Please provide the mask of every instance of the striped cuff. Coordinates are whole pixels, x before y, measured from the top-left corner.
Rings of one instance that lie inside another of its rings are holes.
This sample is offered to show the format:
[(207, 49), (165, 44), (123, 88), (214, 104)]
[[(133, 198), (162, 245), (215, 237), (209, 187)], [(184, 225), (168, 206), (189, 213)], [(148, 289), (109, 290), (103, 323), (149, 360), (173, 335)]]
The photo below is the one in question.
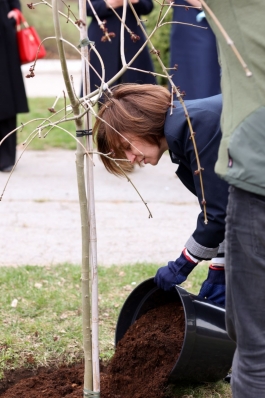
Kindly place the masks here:
[(191, 254), (193, 256), (198, 260), (196, 261), (206, 260), (210, 260), (214, 257), (216, 257), (218, 252), (219, 246), (215, 248), (211, 248), (205, 247), (196, 242), (192, 235), (186, 243), (185, 246)]
[(211, 264), (209, 267), (209, 269), (223, 271), (224, 269), (224, 265), (222, 264), (223, 265), (219, 264)]
[(212, 258), (212, 264), (215, 265), (225, 266), (225, 239), (219, 246), (217, 257)]
[(182, 252), (186, 259), (191, 262), (193, 263), (198, 264), (198, 259), (197, 259), (191, 255), (187, 249), (188, 248), (184, 248)]
[(224, 256), (222, 257), (218, 257), (212, 258), (212, 262), (213, 266), (223, 266), (224, 268), (225, 264), (225, 258)]

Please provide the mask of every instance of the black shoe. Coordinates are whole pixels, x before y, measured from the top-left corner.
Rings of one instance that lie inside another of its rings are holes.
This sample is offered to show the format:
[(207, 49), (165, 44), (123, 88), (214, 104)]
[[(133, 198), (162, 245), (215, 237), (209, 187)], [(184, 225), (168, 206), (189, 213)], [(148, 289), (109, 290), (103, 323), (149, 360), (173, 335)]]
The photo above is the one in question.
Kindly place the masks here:
[(0, 170), (2, 172), (7, 172), (8, 173), (9, 171), (10, 173), (13, 168), (13, 165), (5, 167), (1, 169)]

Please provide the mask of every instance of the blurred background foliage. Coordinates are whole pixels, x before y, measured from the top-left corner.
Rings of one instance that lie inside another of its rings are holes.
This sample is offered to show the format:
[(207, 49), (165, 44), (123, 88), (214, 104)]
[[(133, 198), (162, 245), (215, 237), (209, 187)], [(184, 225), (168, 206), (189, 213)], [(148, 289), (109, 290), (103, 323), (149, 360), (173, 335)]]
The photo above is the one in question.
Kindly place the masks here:
[[(171, 7), (171, 9), (166, 16), (163, 22), (167, 24), (158, 29), (154, 35), (151, 39), (152, 43), (156, 49), (160, 51), (160, 57), (166, 67), (169, 67), (170, 43), (170, 35), (171, 23), (173, 11)], [(145, 24), (148, 34), (150, 34), (154, 28), (160, 11), (160, 7), (158, 3), (154, 2), (154, 8), (151, 14), (147, 16), (148, 20)], [(155, 55), (151, 54), (153, 60), (155, 71), (158, 73), (163, 73), (161, 69), (159, 62), (155, 56)], [(163, 85), (167, 85), (167, 79), (159, 76), (157, 78), (158, 84)], [(162, 16), (167, 11), (167, 6), (163, 11)]]
[[(26, 5), (26, 3), (22, 3), (22, 11), (28, 23), (36, 28), (41, 39), (52, 36), (54, 36), (53, 20), (52, 15), (52, 11), (50, 7), (44, 4), (40, 4), (33, 9), (29, 9)], [(160, 51), (160, 56), (165, 66), (169, 67), (169, 50), (170, 24), (167, 24), (158, 29), (152, 38), (152, 42), (155, 48)], [(76, 26), (66, 21), (68, 20), (61, 16), (61, 28), (63, 37), (77, 47), (79, 43), (79, 32)], [(154, 8), (151, 14), (142, 18), (145, 22), (146, 29), (149, 35), (154, 28), (160, 11), (160, 7), (158, 3), (154, 2)], [(75, 0), (66, 0), (66, 2), (58, 1), (60, 11), (67, 15), (68, 13), (67, 6), (78, 20), (78, 2)], [(57, 47), (54, 39), (49, 39), (45, 41), (45, 47), (47, 50), (47, 54), (46, 59), (58, 59), (58, 54)], [(78, 59), (79, 55), (73, 48), (66, 44), (65, 45), (65, 49), (68, 59)], [(151, 54), (154, 64), (155, 71), (158, 73), (162, 73), (161, 67), (155, 56)], [(167, 83), (165, 78), (158, 77), (157, 79), (159, 84), (166, 85)], [(172, 18), (172, 9), (166, 17), (164, 22), (170, 22)], [(74, 20), (75, 18), (70, 14), (70, 18)], [(87, 20), (87, 24), (89, 24), (89, 17)], [(166, 6), (163, 15), (166, 10)]]

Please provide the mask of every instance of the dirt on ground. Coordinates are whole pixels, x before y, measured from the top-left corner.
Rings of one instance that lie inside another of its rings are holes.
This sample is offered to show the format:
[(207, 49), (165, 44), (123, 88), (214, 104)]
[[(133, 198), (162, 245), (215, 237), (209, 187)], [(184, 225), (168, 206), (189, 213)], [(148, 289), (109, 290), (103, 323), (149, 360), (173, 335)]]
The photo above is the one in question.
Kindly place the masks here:
[[(129, 328), (118, 344), (114, 356), (106, 367), (102, 366), (100, 378), (101, 389), (100, 398), (163, 398), (168, 396), (166, 393), (169, 375), (180, 353), (183, 343), (185, 327), (185, 320), (183, 308), (180, 303), (168, 303), (146, 313)], [(56, 369), (44, 368), (36, 370), (34, 375), (25, 369), (6, 374), (4, 381), (0, 385), (0, 397), (5, 398), (62, 398), (79, 398), (83, 396), (83, 386), (84, 368), (82, 363), (71, 367), (62, 366)]]

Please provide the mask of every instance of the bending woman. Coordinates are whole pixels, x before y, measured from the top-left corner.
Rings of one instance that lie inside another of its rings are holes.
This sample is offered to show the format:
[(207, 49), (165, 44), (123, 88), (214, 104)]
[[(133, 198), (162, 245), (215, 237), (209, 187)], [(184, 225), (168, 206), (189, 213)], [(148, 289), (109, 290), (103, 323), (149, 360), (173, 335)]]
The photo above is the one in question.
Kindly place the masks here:
[[(228, 185), (215, 174), (214, 169), (221, 137), (220, 120), (222, 105), (221, 95), (198, 100), (190, 100), (185, 102), (193, 128), (196, 133), (196, 143), (201, 164), (204, 168), (203, 177), (208, 223), (204, 224), (201, 189), (199, 178), (195, 173), (198, 167), (187, 121), (182, 106), (178, 101), (174, 102), (173, 115), (170, 114), (170, 93), (165, 87), (149, 85), (126, 84), (117, 86), (112, 89), (112, 95), (101, 108), (97, 116), (103, 120), (97, 119), (94, 130), (94, 136), (99, 152), (106, 154), (112, 153), (115, 158), (123, 158), (131, 161), (122, 163), (122, 168), (128, 171), (132, 168), (134, 163), (156, 165), (165, 151), (169, 150), (171, 162), (178, 164), (176, 174), (182, 182), (198, 199), (201, 210), (197, 219), (197, 227), (186, 243), (180, 256), (174, 261), (169, 261), (167, 265), (158, 269), (155, 279), (156, 285), (165, 290), (170, 290), (176, 285), (183, 283), (194, 268), (201, 260), (211, 260), (207, 279), (202, 285), (199, 295), (221, 305), (225, 304), (224, 245), (225, 222), (226, 208), (228, 196)], [(101, 159), (109, 172), (118, 175), (122, 175), (121, 171), (113, 161), (101, 155)], [(120, 134), (113, 130), (110, 126), (116, 129)]]

